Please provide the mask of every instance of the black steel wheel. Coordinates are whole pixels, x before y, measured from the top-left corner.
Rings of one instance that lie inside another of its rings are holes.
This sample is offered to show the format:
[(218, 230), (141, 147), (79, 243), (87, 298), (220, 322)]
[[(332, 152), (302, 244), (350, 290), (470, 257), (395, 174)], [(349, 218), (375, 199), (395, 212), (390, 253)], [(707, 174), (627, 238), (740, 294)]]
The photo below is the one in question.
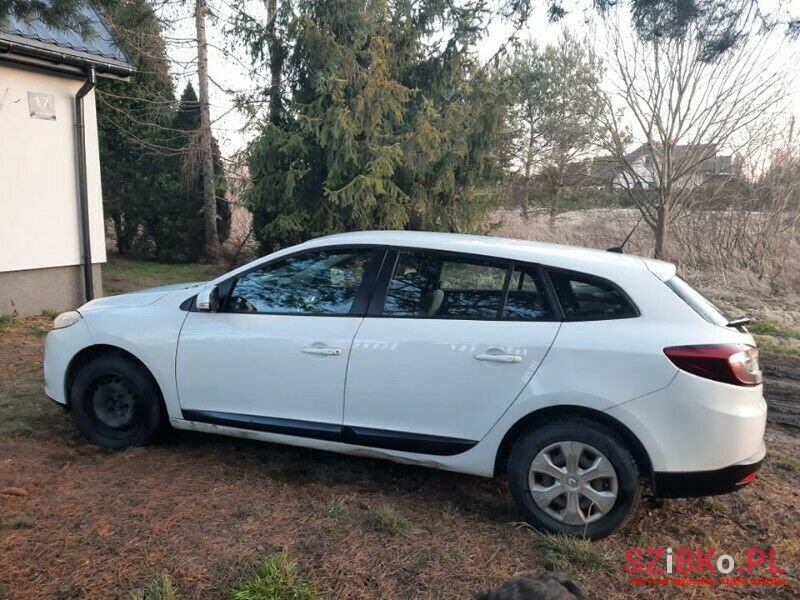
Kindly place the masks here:
[(83, 436), (93, 443), (110, 448), (121, 448), (146, 445), (154, 441), (166, 420), (159, 391), (154, 379), (143, 365), (122, 355), (106, 355), (94, 359), (81, 368), (71, 385), (70, 406), (73, 420)]

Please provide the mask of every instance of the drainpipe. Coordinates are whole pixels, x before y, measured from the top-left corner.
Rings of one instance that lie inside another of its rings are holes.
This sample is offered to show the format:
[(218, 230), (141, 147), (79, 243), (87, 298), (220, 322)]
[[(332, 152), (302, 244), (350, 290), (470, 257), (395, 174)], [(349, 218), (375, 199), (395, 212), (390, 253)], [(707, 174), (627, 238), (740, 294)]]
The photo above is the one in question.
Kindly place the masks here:
[(81, 240), (85, 297), (87, 302), (94, 298), (89, 215), (88, 183), (86, 149), (84, 98), (95, 86), (96, 82), (95, 67), (91, 66), (87, 74), (87, 79), (78, 91), (75, 97), (76, 109), (76, 144), (78, 167), (80, 217), (81, 225)]

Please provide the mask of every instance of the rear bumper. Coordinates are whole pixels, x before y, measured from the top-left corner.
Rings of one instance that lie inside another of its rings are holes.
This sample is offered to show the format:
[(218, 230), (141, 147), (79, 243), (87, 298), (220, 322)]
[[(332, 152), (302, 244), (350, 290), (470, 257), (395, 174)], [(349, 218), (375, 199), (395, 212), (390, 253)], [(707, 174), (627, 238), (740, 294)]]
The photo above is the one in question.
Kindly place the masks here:
[(654, 496), (665, 498), (706, 496), (724, 494), (736, 491), (754, 480), (755, 473), (759, 470), (766, 456), (766, 444), (762, 441), (761, 447), (757, 453), (745, 460), (725, 468), (709, 471), (679, 472), (652, 472), (652, 488)]
[(720, 383), (679, 371), (670, 385), (655, 392), (608, 409), (607, 413), (628, 427), (643, 445), (650, 459), (653, 473), (715, 472), (741, 463), (754, 462), (751, 458), (759, 453), (764, 439), (767, 411), (761, 386), (749, 387)]

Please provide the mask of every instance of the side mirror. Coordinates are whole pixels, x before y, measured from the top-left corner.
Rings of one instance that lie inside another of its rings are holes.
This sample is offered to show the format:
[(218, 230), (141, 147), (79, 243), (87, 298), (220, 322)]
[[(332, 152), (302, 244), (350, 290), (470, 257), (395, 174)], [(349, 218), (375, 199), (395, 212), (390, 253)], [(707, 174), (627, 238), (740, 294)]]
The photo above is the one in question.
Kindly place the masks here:
[(219, 308), (219, 292), (218, 287), (215, 285), (209, 287), (205, 287), (198, 293), (195, 304), (195, 308), (197, 311), (208, 312), (217, 312)]

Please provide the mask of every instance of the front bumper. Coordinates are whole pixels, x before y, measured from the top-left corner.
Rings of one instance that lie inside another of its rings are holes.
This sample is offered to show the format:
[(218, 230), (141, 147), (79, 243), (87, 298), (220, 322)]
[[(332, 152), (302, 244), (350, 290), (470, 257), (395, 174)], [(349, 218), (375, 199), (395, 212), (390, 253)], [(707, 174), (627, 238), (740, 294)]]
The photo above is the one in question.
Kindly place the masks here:
[(68, 327), (50, 331), (46, 337), (43, 367), (44, 373), (44, 390), (47, 397), (58, 404), (67, 405), (67, 396), (65, 383), (67, 371), (71, 361), (79, 351), (90, 345), (91, 341), (88, 329), (83, 319)]
[(669, 498), (705, 496), (724, 494), (737, 491), (755, 479), (755, 474), (760, 468), (766, 456), (766, 444), (762, 441), (759, 451), (751, 457), (733, 465), (720, 469), (709, 471), (677, 472), (652, 472), (652, 489), (654, 497)]

